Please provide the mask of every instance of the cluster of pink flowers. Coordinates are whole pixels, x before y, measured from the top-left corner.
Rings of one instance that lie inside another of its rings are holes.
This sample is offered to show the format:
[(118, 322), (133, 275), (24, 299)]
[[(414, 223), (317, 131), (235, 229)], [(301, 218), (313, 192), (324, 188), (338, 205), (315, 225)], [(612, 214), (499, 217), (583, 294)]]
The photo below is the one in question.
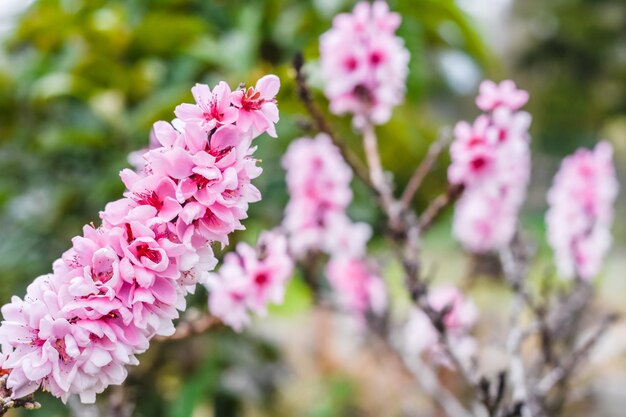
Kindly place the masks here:
[(226, 255), (218, 273), (209, 273), (206, 284), (210, 292), (209, 297), (209, 309), (212, 314), (237, 331), (250, 323), (250, 311), (262, 315), (266, 314), (267, 305), (271, 302), (277, 304), (283, 303), (286, 284), (292, 275), (293, 265), (292, 259), (288, 251), (288, 245), (286, 237), (278, 231), (262, 232), (255, 249), (245, 243), (238, 243), (235, 252), (231, 252)]
[(240, 221), (247, 216), (248, 204), (260, 200), (260, 193), (250, 182), (262, 172), (253, 156), (252, 140), (263, 132), (275, 135), (274, 123), (279, 119), (275, 96), (281, 83), (275, 75), (260, 78), (256, 86), (232, 92), (226, 83), (220, 83), (212, 90), (206, 85), (196, 85), (192, 90), (196, 103), (177, 106), (173, 123), (159, 122), (154, 125), (150, 149), (133, 159), (142, 163), (138, 171), (122, 170), (121, 177), (127, 189), (122, 199), (108, 204), (101, 214), (102, 226), (85, 225), (82, 236), (72, 238), (72, 247), (54, 262), (52, 273), (38, 278), (29, 286), (25, 298), (13, 297), (10, 303), (2, 307), (3, 321), (0, 327), (0, 339), (6, 354), (1, 368), (9, 373), (7, 385), (17, 398), (32, 393), (40, 386), (65, 401), (72, 394), (79, 394), (83, 402), (90, 402), (109, 385), (122, 383), (127, 374), (126, 366), (137, 363), (136, 355), (145, 351), (154, 335), (171, 335), (174, 330), (173, 321), (185, 306), (185, 295), (194, 290), (196, 282), (217, 264), (210, 244), (216, 241), (226, 245), (230, 233), (243, 227)]
[(548, 240), (554, 251), (556, 265), (561, 276), (568, 278), (578, 277), (582, 279), (591, 279), (600, 272), (603, 258), (612, 243), (610, 229), (613, 218), (613, 205), (618, 193), (618, 184), (612, 160), (612, 146), (606, 142), (599, 142), (593, 150), (581, 149), (563, 160), (561, 167), (547, 196), (550, 207), (546, 215), (548, 234)]
[(486, 113), (479, 116), (473, 124), (459, 121), (454, 131), (455, 140), (451, 146), (451, 164), (448, 173), (450, 183), (464, 186), (464, 192), (456, 207), (453, 228), (455, 237), (470, 251), (480, 253), (499, 249), (508, 244), (515, 233), (517, 214), (525, 198), (530, 175), (530, 140), (528, 132), (531, 119), (529, 114), (518, 109), (528, 101), (528, 93), (517, 89), (512, 81), (504, 81), (498, 85), (490, 81), (483, 81), (476, 103)]
[(372, 3), (363, 1), (358, 3), (351, 14), (340, 14), (334, 18), (333, 27), (320, 38), (320, 58), (321, 68), (325, 81), (325, 93), (330, 101), (330, 110), (336, 114), (352, 113), (355, 126), (361, 127), (367, 123), (380, 124), (387, 122), (391, 116), (392, 108), (403, 101), (408, 70), (409, 55), (401, 38), (394, 35), (401, 21), (399, 14), (390, 12), (387, 3), (379, 0)]
[[(443, 325), (457, 356), (462, 360), (469, 361), (476, 351), (476, 342), (470, 333), (478, 318), (478, 309), (472, 301), (465, 298), (458, 288), (450, 286), (444, 286), (431, 290), (428, 296), (429, 305), (436, 311), (445, 313), (443, 317)], [(405, 349), (410, 354), (418, 355), (423, 354), (432, 362), (449, 367), (453, 366), (450, 362), (439, 340), (439, 334), (426, 314), (418, 308), (414, 308), (404, 329), (405, 343)]]
[(327, 135), (319, 134), (314, 139), (304, 138), (292, 142), (283, 159), (283, 165), (287, 173), (287, 186), (290, 196), (290, 200), (286, 208), (283, 226), (288, 234), (291, 251), (295, 258), (301, 259), (312, 253), (324, 253), (330, 256), (326, 271), (329, 282), (339, 297), (342, 304), (352, 312), (361, 315), (368, 311), (380, 314), (386, 307), (386, 297), (384, 284), (366, 257), (367, 242), (372, 234), (368, 224), (352, 222), (345, 212), (352, 199), (350, 185), (352, 172), (341, 156), (338, 148), (334, 146)]

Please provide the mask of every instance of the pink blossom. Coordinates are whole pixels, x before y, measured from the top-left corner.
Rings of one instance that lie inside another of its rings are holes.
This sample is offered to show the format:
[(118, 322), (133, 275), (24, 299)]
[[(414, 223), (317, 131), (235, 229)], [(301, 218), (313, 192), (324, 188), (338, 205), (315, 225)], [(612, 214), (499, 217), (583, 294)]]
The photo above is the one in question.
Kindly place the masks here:
[(336, 256), (329, 261), (326, 270), (326, 274), (333, 289), (338, 296), (339, 302), (358, 317), (362, 317), (369, 311), (377, 315), (383, 314), (387, 306), (386, 290), (382, 279), (373, 271), (373, 267), (364, 259)]
[(154, 208), (155, 216), (164, 222), (168, 222), (174, 219), (180, 212), (183, 209), (177, 199), (175, 182), (170, 178), (157, 175), (153, 175), (145, 177), (141, 177), (129, 170), (124, 170), (121, 176), (129, 191), (127, 197), (134, 200), (138, 205), (150, 206)]
[[(265, 131), (275, 134), (273, 125), (255, 121), (254, 128), (243, 130), (235, 121), (242, 109), (233, 105), (230, 88), (223, 82), (211, 91), (208, 86), (196, 85), (192, 91), (198, 103), (178, 107), (176, 113), (181, 118), (169, 123), (157, 121), (152, 131), (149, 148), (134, 156), (136, 171), (124, 170), (119, 174), (127, 189), (122, 199), (108, 203), (100, 215), (103, 224), (99, 227), (85, 226), (83, 234), (72, 239), (72, 246), (53, 266), (53, 273), (36, 279), (29, 287), (23, 300), (15, 297), (2, 308), (4, 319), (0, 327), (0, 342), (3, 346), (2, 369), (9, 372), (7, 385), (14, 397), (24, 396), (42, 387), (64, 401), (72, 394), (78, 394), (84, 402), (94, 402), (95, 396), (111, 384), (121, 384), (127, 375), (126, 366), (138, 364), (135, 355), (145, 351), (154, 335), (171, 335), (174, 331), (174, 321), (185, 308), (185, 295), (194, 291), (196, 283), (207, 280), (217, 261), (210, 246), (215, 242), (226, 244), (231, 231), (244, 228), (241, 221), (246, 218), (249, 204), (262, 198), (251, 181), (262, 173), (253, 156), (252, 140)], [(278, 120), (277, 108), (270, 94), (277, 91), (276, 79), (269, 77), (259, 82), (254, 98), (260, 109), (251, 109), (248, 103), (243, 111), (253, 111), (252, 118), (259, 118), (257, 111), (274, 122)], [(246, 307), (260, 311), (264, 300), (279, 300), (280, 290), (273, 284), (257, 285), (254, 304), (246, 298)], [(271, 272), (277, 283), (284, 278), (286, 265), (277, 254), (272, 261), (259, 259), (252, 269)], [(272, 253), (278, 253), (286, 244), (271, 243)], [(210, 298), (215, 299), (224, 288), (216, 287)], [(231, 301), (224, 308), (231, 309), (237, 306)], [(234, 323), (243, 323), (246, 317), (240, 316)], [(235, 281), (227, 284), (232, 291)]]
[(191, 91), (197, 104), (182, 104), (176, 107), (175, 113), (177, 117), (186, 123), (202, 126), (204, 130), (209, 131), (220, 125), (228, 125), (236, 122), (238, 113), (236, 109), (230, 106), (231, 102), (231, 92), (230, 88), (226, 83), (222, 81), (215, 87), (213, 91), (206, 85), (202, 84), (196, 84)]
[(282, 303), (287, 282), (292, 273), (293, 265), (285, 236), (276, 231), (262, 233), (259, 238), (256, 249), (245, 243), (238, 244), (235, 252), (229, 253), (225, 257), (223, 265), (217, 273), (208, 273), (207, 286), (210, 291), (209, 306), (211, 313), (236, 330), (240, 332), (250, 321), (249, 311), (262, 315), (266, 313), (267, 306), (270, 302), (277, 304)]
[(408, 70), (409, 55), (401, 39), (394, 33), (400, 22), (400, 15), (390, 12), (385, 1), (377, 1), (372, 4), (363, 1), (357, 4), (351, 14), (341, 14), (335, 17), (332, 28), (320, 37), (320, 64), (325, 83), (324, 91), (330, 102), (330, 110), (336, 114), (352, 113), (355, 126), (360, 127), (367, 123), (380, 124), (386, 123), (390, 119), (392, 109), (403, 101)]
[(548, 234), (548, 241), (554, 251), (555, 262), (560, 275), (565, 278), (577, 277), (588, 280), (599, 274), (603, 259), (611, 244), (610, 228), (613, 220), (613, 207), (618, 191), (618, 185), (612, 160), (612, 146), (607, 142), (599, 142), (593, 150), (580, 149), (572, 155), (564, 159), (547, 196), (550, 207), (546, 215)]
[(480, 86), (480, 94), (476, 99), (476, 103), (479, 108), (484, 111), (492, 111), (499, 107), (503, 107), (513, 111), (517, 110), (524, 106), (527, 102), (529, 97), (526, 91), (518, 89), (513, 81), (508, 80), (502, 81), (499, 85), (489, 80), (484, 80)]
[(502, 198), (498, 192), (488, 192), (497, 190), (480, 189), (466, 192), (456, 205), (453, 223), (453, 233), (466, 249), (474, 253), (484, 253), (495, 249), (504, 247), (510, 242), (514, 235), (518, 212), (508, 205), (506, 199)]
[(267, 131), (270, 136), (276, 137), (275, 123), (279, 120), (278, 110), (275, 97), (279, 90), (280, 86), (280, 81), (278, 77), (274, 75), (267, 75), (259, 79), (255, 87), (242, 88), (232, 93), (232, 103), (238, 110), (237, 127), (244, 131), (261, 132)]
[[(528, 129), (530, 125), (530, 115), (522, 111), (516, 111), (517, 106), (500, 104), (488, 108), (494, 110), (491, 113), (480, 115), (472, 125), (466, 122), (459, 122), (454, 131), (455, 139), (450, 148), (452, 162), (447, 173), (450, 183), (464, 186), (463, 194), (456, 206), (453, 228), (454, 235), (468, 251), (480, 253), (497, 250), (507, 245), (515, 233), (517, 215), (526, 195), (526, 190), (530, 177), (530, 153)], [(522, 103), (520, 89), (511, 94), (509, 83), (503, 83), (503, 87), (498, 87), (497, 92), (504, 91), (505, 97), (516, 96), (515, 103)], [(496, 84), (484, 82), (482, 90), (492, 92), (489, 87)]]
[(382, 314), (386, 307), (387, 298), (384, 284), (366, 257), (367, 251), (367, 243), (371, 235), (371, 229), (366, 223), (354, 223), (346, 214), (346, 210), (352, 199), (350, 184), (352, 177), (351, 170), (327, 135), (320, 134), (313, 138), (301, 138), (291, 143), (283, 159), (283, 165), (287, 172), (287, 186), (290, 196), (290, 200), (285, 210), (283, 226), (288, 235), (291, 252), (295, 258), (303, 258), (312, 253), (324, 253), (331, 256), (326, 268), (326, 275), (341, 304), (361, 320), (367, 312)]
[[(476, 350), (476, 344), (470, 333), (478, 317), (478, 311), (475, 305), (463, 296), (459, 289), (449, 286), (444, 286), (431, 291), (428, 296), (428, 303), (436, 312), (445, 312), (443, 319), (444, 326), (456, 354), (464, 361), (468, 361)], [(410, 354), (425, 354), (429, 359), (441, 365), (452, 367), (439, 341), (438, 331), (433, 326), (431, 321), (423, 311), (416, 308), (411, 311), (409, 319), (404, 329), (405, 347)]]
[(292, 142), (283, 158), (283, 166), (287, 172), (287, 186), (291, 198), (286, 208), (283, 225), (290, 237), (290, 244), (292, 252), (297, 258), (304, 256), (309, 251), (321, 250), (328, 238), (325, 234), (331, 229), (327, 227), (330, 218), (338, 214), (342, 216), (352, 198), (350, 183), (352, 176), (351, 170), (343, 160), (339, 151), (332, 143), (328, 135), (320, 134), (313, 139), (303, 138)]

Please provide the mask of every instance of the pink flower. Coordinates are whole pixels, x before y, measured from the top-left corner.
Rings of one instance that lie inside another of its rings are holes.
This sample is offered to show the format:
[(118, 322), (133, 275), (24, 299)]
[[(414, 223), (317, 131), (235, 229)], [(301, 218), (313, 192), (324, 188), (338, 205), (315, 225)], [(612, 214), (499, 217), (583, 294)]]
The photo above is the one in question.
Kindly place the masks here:
[(325, 82), (325, 94), (329, 98), (331, 111), (336, 114), (352, 113), (354, 126), (361, 127), (367, 123), (381, 124), (387, 122), (391, 116), (392, 108), (404, 101), (405, 81), (408, 71), (409, 54), (400, 38), (396, 37), (394, 33), (400, 22), (400, 15), (390, 12), (386, 3), (382, 1), (377, 1), (372, 4), (365, 2), (357, 3), (352, 14), (341, 14), (335, 17), (332, 28), (320, 37), (320, 63)]
[(11, 345), (15, 350), (10, 353), (3, 366), (11, 370), (7, 384), (17, 398), (33, 392), (40, 384), (54, 395), (61, 397), (64, 401), (72, 394), (79, 394), (84, 401), (93, 401), (94, 396), (110, 384), (120, 384), (126, 377), (125, 365), (137, 363), (133, 353), (134, 349), (147, 346), (147, 342), (138, 335), (124, 330), (125, 326), (118, 317), (111, 316), (104, 320), (94, 321), (87, 319), (57, 317), (66, 301), (63, 279), (49, 274), (39, 278), (29, 287), (24, 301), (14, 296), (11, 303), (1, 308), (5, 320), (0, 328), (0, 340)]
[(228, 254), (225, 258), (223, 266), (220, 269), (219, 274), (210, 273), (207, 282), (207, 287), (209, 291), (209, 309), (212, 315), (218, 317), (227, 325), (231, 327), (236, 331), (240, 331), (250, 323), (250, 315), (248, 309), (247, 301), (250, 285), (249, 278), (241, 266), (235, 261), (230, 261), (237, 254)]
[(565, 278), (577, 277), (588, 280), (600, 273), (603, 259), (611, 244), (610, 229), (613, 217), (613, 206), (619, 189), (612, 160), (612, 146), (607, 142), (599, 142), (593, 150), (580, 149), (574, 154), (564, 159), (547, 196), (550, 207), (546, 215), (548, 234), (548, 241), (554, 251), (555, 262), (560, 275)]
[(345, 213), (334, 213), (327, 217), (325, 225), (325, 232), (323, 237), (322, 248), (325, 253), (332, 254), (340, 254), (344, 257), (357, 258), (365, 258), (367, 250), (367, 244), (372, 234), (371, 227), (365, 223), (355, 223), (350, 220)]
[(249, 311), (265, 315), (267, 306), (271, 302), (277, 304), (282, 303), (287, 282), (292, 273), (293, 263), (289, 254), (286, 237), (277, 231), (263, 233), (259, 238), (256, 249), (244, 243), (237, 245), (236, 252), (227, 254), (223, 265), (217, 273), (208, 273), (207, 286), (210, 292), (209, 303), (209, 308), (212, 314), (222, 319), (226, 324), (239, 331), (250, 322)]
[[(453, 228), (454, 235), (468, 251), (480, 253), (497, 250), (507, 245), (515, 233), (517, 214), (526, 196), (526, 190), (530, 177), (530, 153), (528, 129), (530, 125), (530, 114), (516, 110), (516, 106), (499, 105), (490, 107), (494, 112), (479, 116), (473, 125), (459, 121), (454, 131), (455, 139), (450, 148), (452, 162), (447, 173), (450, 183), (464, 186), (463, 194), (456, 206)], [(496, 91), (499, 95), (501, 90), (507, 93), (506, 98), (522, 96), (522, 90), (515, 90), (515, 94), (509, 92), (509, 83), (504, 83)], [(485, 88), (489, 92), (493, 83), (484, 82), (481, 94)], [(525, 101), (517, 98), (517, 104)]]
[(283, 225), (290, 237), (290, 246), (295, 257), (302, 257), (309, 251), (322, 250), (325, 243), (329, 239), (326, 235), (327, 231), (331, 230), (328, 226), (329, 219), (336, 215), (343, 215), (352, 198), (352, 192), (350, 188), (350, 182), (352, 178), (352, 172), (341, 156), (340, 152), (332, 143), (329, 137), (323, 134), (319, 134), (314, 139), (304, 138), (292, 142), (283, 158), (283, 166), (287, 172), (287, 186), (291, 198), (286, 208)]
[(475, 253), (485, 253), (506, 246), (514, 236), (517, 217), (517, 211), (510, 207), (506, 198), (501, 197), (499, 193), (490, 193), (486, 191), (470, 190), (457, 202), (453, 222), (453, 234), (463, 245), (469, 251)]
[(499, 85), (489, 80), (484, 80), (480, 86), (480, 94), (476, 99), (476, 103), (479, 108), (484, 111), (492, 111), (498, 108), (503, 107), (513, 111), (517, 110), (524, 106), (527, 102), (529, 97), (526, 91), (518, 89), (513, 81), (508, 80), (502, 81)]
[[(478, 319), (478, 311), (475, 305), (469, 300), (465, 299), (461, 292), (455, 287), (446, 286), (432, 290), (428, 297), (429, 304), (435, 311), (444, 312), (443, 323), (455, 353), (464, 361), (468, 362), (476, 351), (476, 343), (469, 333)], [(409, 354), (424, 354), (435, 363), (449, 367), (454, 367), (449, 361), (439, 341), (438, 331), (433, 326), (427, 315), (419, 309), (413, 309), (404, 330), (405, 348)]]
[(174, 219), (180, 212), (183, 209), (177, 199), (175, 182), (170, 178), (159, 175), (153, 175), (145, 177), (141, 177), (127, 169), (122, 171), (121, 176), (129, 191), (126, 196), (135, 201), (137, 205), (150, 206), (154, 209), (155, 215), (161, 222), (168, 222)]
[[(126, 366), (138, 364), (135, 355), (144, 352), (155, 335), (171, 335), (175, 330), (173, 322), (185, 308), (185, 295), (193, 291), (197, 282), (206, 280), (217, 262), (211, 246), (216, 241), (226, 245), (231, 231), (244, 228), (240, 221), (246, 218), (249, 204), (260, 199), (260, 194), (251, 181), (262, 173), (253, 156), (252, 140), (266, 130), (274, 131), (273, 125), (262, 126), (258, 118), (262, 116), (277, 122), (278, 114), (271, 92), (277, 80), (270, 77), (261, 80), (257, 85), (259, 92), (245, 100), (245, 110), (231, 105), (231, 89), (222, 82), (211, 92), (207, 86), (198, 85), (192, 90), (197, 104), (179, 106), (176, 113), (181, 118), (169, 123), (157, 121), (152, 130), (149, 148), (135, 155), (136, 171), (122, 170), (121, 177), (127, 188), (123, 198), (108, 204), (100, 214), (102, 227), (84, 226), (83, 235), (72, 238), (72, 246), (53, 266), (54, 273), (37, 279), (29, 286), (24, 300), (15, 297), (2, 308), (4, 319), (0, 326), (1, 364), (3, 371), (9, 372), (8, 384), (14, 398), (24, 396), (42, 387), (64, 401), (72, 394), (79, 394), (82, 401), (90, 402), (110, 384), (121, 384), (127, 376)], [(247, 309), (261, 310), (263, 300), (279, 300), (280, 284), (288, 265), (284, 259), (277, 255), (252, 262), (255, 275), (272, 274), (272, 282), (252, 285), (246, 280), (247, 296), (243, 312), (233, 323), (244, 323)], [(235, 282), (222, 283), (212, 294), (213, 300), (221, 292), (231, 294), (231, 298), (220, 298), (215, 310), (230, 314), (237, 307)], [(254, 128), (244, 130), (235, 123), (238, 113), (250, 111), (255, 124)], [(287, 246), (278, 239), (270, 245), (272, 254)], [(223, 272), (228, 275), (229, 265)]]
[(236, 109), (230, 106), (231, 102), (231, 92), (230, 88), (226, 83), (222, 81), (215, 87), (213, 91), (206, 85), (202, 84), (196, 84), (191, 91), (197, 104), (189, 104), (185, 103), (176, 107), (175, 113), (177, 117), (186, 123), (202, 126), (205, 131), (209, 131), (220, 125), (226, 125), (236, 123), (238, 113)]
[(382, 315), (387, 307), (387, 302), (385, 286), (381, 278), (373, 270), (372, 266), (364, 259), (352, 258), (342, 256), (332, 257), (328, 263), (326, 270), (326, 274), (333, 289), (339, 298), (339, 302), (358, 317), (363, 317), (368, 311), (378, 315)]
[(199, 152), (192, 158), (195, 165), (192, 169), (193, 174), (189, 177), (182, 180), (179, 184), (179, 192), (182, 198), (187, 200), (193, 197), (200, 203), (206, 206), (215, 203), (217, 197), (227, 190), (234, 190), (237, 186), (237, 173), (235, 167), (229, 167), (223, 171), (216, 166), (214, 157), (205, 152)]
[(255, 88), (251, 87), (238, 90), (232, 93), (232, 103), (238, 110), (237, 127), (244, 131), (253, 131), (255, 136), (266, 131), (271, 137), (277, 137), (275, 126), (279, 119), (278, 110), (275, 97), (279, 90), (280, 86), (280, 81), (278, 77), (274, 75), (267, 75), (258, 80)]

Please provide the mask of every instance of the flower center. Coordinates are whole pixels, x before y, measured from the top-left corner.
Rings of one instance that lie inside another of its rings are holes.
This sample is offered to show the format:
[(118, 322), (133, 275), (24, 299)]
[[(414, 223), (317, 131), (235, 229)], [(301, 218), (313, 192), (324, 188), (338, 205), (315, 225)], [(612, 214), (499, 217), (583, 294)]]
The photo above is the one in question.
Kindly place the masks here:
[(248, 111), (259, 110), (264, 102), (259, 91), (255, 91), (253, 87), (249, 87), (245, 92), (242, 98), (242, 105), (243, 109)]
[(156, 250), (152, 249), (145, 243), (141, 243), (136, 246), (137, 257), (140, 258), (144, 257), (147, 258), (154, 263), (159, 263), (162, 258), (161, 253)]

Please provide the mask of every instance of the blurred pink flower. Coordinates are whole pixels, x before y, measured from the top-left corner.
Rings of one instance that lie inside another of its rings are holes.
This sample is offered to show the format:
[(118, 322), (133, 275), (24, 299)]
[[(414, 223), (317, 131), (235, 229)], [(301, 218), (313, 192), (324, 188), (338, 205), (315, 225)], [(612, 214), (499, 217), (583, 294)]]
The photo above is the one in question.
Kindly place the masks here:
[(350, 182), (352, 178), (352, 172), (341, 156), (340, 152), (332, 143), (329, 137), (324, 134), (319, 134), (314, 139), (302, 138), (292, 142), (282, 160), (283, 166), (287, 172), (287, 184), (290, 200), (285, 210), (285, 217), (283, 221), (283, 226), (289, 235), (291, 251), (296, 258), (304, 257), (308, 251), (320, 251), (328, 240), (325, 234), (333, 232), (328, 226), (329, 220), (335, 216), (345, 216), (345, 211), (352, 198), (352, 192), (350, 188)]
[(400, 38), (395, 36), (395, 32), (400, 22), (400, 15), (390, 12), (385, 1), (377, 1), (371, 4), (363, 1), (357, 4), (351, 14), (341, 14), (335, 17), (332, 28), (320, 37), (320, 62), (325, 84), (324, 91), (330, 102), (330, 110), (336, 114), (352, 113), (354, 125), (361, 128), (365, 123), (381, 124), (385, 123), (390, 119), (392, 109), (404, 100), (405, 82), (408, 71), (409, 54)]
[(292, 273), (293, 265), (285, 236), (278, 231), (262, 232), (255, 249), (245, 243), (238, 244), (235, 252), (229, 253), (225, 256), (223, 265), (217, 273), (209, 273), (206, 284), (210, 291), (209, 308), (212, 314), (222, 319), (222, 321), (237, 331), (241, 331), (250, 321), (249, 311), (262, 315), (266, 313), (267, 305), (271, 303), (279, 304), (283, 302), (286, 285)]
[[(469, 361), (476, 351), (476, 342), (470, 333), (478, 318), (478, 310), (473, 302), (465, 298), (458, 288), (450, 286), (445, 286), (430, 290), (428, 297), (429, 304), (435, 311), (444, 312), (443, 323), (455, 353), (464, 361)], [(438, 364), (449, 367), (454, 367), (446, 355), (439, 341), (439, 335), (426, 314), (421, 310), (414, 308), (404, 329), (405, 349), (410, 354), (416, 355), (425, 354), (431, 360)]]
[(358, 317), (362, 318), (367, 312), (371, 312), (377, 315), (383, 314), (387, 306), (387, 302), (386, 291), (384, 283), (378, 274), (374, 273), (371, 265), (364, 259), (354, 258), (342, 256), (337, 256), (331, 258), (326, 267), (326, 273), (328, 280), (339, 299), (339, 303)]
[(493, 112), (480, 115), (472, 125), (466, 122), (459, 122), (454, 131), (455, 139), (450, 148), (452, 162), (447, 173), (450, 183), (463, 186), (464, 191), (456, 206), (453, 228), (454, 235), (468, 251), (482, 253), (501, 249), (511, 241), (515, 232), (517, 214), (526, 196), (526, 190), (530, 177), (530, 152), (528, 131), (531, 119), (528, 113), (516, 110), (518, 105), (503, 105), (504, 102), (522, 104), (527, 100), (527, 94), (521, 90), (516, 90), (513, 83), (504, 82), (499, 86), (485, 80), (481, 86), (481, 101), (491, 100), (500, 104), (487, 107)]
[(551, 187), (547, 195), (548, 202), (550, 207), (546, 215), (548, 241), (554, 251), (555, 262), (560, 275), (565, 278), (577, 277), (588, 280), (599, 274), (603, 259), (611, 244), (610, 228), (613, 220), (613, 207), (619, 188), (612, 160), (612, 146), (607, 142), (599, 142), (593, 150), (580, 149), (572, 155), (564, 159)]
[(484, 80), (480, 86), (480, 94), (476, 99), (476, 103), (479, 108), (484, 111), (493, 111), (499, 107), (503, 107), (513, 111), (517, 110), (524, 106), (527, 102), (529, 97), (526, 91), (518, 89), (513, 81), (509, 80), (502, 81), (499, 85), (489, 80)]

